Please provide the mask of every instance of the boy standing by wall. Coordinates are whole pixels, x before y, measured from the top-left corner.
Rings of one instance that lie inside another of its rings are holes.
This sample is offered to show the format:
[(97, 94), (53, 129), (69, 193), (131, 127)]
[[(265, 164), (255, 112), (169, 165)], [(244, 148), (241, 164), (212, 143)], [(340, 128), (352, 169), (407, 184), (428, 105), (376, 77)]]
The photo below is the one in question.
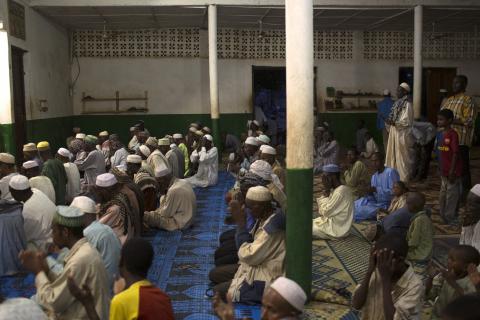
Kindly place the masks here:
[(459, 154), (459, 138), (457, 132), (451, 127), (454, 117), (453, 111), (447, 109), (442, 109), (437, 116), (437, 123), (438, 127), (443, 129), (443, 132), (437, 136), (437, 149), (439, 154), (441, 182), (441, 187), (439, 199), (440, 211), (440, 215), (447, 224), (453, 224), (456, 217), (458, 204), (460, 199), (462, 190), (461, 189), (462, 163)]

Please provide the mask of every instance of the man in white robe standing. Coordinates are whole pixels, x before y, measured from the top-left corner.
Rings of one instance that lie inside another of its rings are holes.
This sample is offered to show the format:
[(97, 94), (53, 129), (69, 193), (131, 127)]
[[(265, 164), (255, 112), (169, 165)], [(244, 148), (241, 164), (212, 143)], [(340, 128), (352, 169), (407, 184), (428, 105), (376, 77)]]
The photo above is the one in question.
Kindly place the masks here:
[(64, 148), (59, 148), (56, 155), (56, 158), (61, 161), (64, 165), (68, 180), (66, 188), (66, 192), (65, 199), (66, 203), (71, 203), (72, 200), (80, 194), (80, 174), (78, 169), (75, 164), (70, 162), (71, 155), (70, 151)]
[(401, 181), (408, 182), (412, 175), (415, 158), (414, 140), (412, 133), (414, 118), (413, 104), (408, 99), (408, 94), (410, 91), (410, 86), (406, 83), (401, 83), (397, 90), (398, 99), (394, 104), (389, 119), (385, 121), (389, 127), (389, 136), (386, 154), (386, 166), (397, 170), (400, 176)]
[(218, 184), (217, 183), (218, 177), (218, 153), (217, 149), (213, 144), (213, 136), (206, 134), (202, 139), (197, 149), (192, 152), (190, 159), (192, 163), (198, 163), (199, 164), (197, 173), (193, 176), (187, 179), (186, 180), (194, 186), (201, 187), (206, 187)]

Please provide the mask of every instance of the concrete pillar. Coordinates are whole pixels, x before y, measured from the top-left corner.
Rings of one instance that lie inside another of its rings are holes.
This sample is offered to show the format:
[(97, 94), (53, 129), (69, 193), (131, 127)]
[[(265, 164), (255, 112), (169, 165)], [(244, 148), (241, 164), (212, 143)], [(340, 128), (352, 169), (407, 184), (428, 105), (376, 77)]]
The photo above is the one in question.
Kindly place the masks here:
[(3, 29), (0, 28), (0, 152), (7, 152), (15, 154), (14, 130), (12, 106), (11, 85), (10, 60), (10, 48), (8, 36), (6, 29), (6, 21), (3, 19)]
[(422, 71), (423, 67), (422, 50), (423, 28), (423, 5), (416, 5), (414, 12), (414, 77), (413, 100), (414, 116), (416, 120), (421, 116), (422, 98)]
[(221, 148), (220, 143), (219, 118), (219, 96), (218, 89), (217, 48), (217, 9), (216, 5), (209, 5), (208, 10), (208, 37), (209, 59), (209, 69), (210, 91), (211, 118), (212, 120), (212, 130), (215, 146), (220, 149)]
[(313, 110), (313, 7), (312, 0), (285, 0), (286, 26), (286, 76), (287, 110), (287, 191), (288, 200), (287, 227), (286, 261), (287, 276), (300, 284), (307, 294), (310, 295), (312, 278), (312, 209), (313, 187), (313, 123), (314, 119)]

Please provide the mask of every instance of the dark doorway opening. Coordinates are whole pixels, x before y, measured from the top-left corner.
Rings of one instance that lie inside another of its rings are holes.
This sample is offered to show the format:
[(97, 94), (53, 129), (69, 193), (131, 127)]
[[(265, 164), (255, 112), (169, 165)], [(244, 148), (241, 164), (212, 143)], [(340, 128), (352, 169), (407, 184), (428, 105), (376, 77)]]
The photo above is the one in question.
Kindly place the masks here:
[[(436, 125), (436, 117), (441, 105), (443, 98), (452, 94), (452, 88), (451, 88), (453, 79), (456, 75), (456, 68), (423, 68), (422, 73), (423, 84), (422, 89), (422, 107), (421, 114), (423, 118)], [(413, 94), (413, 67), (399, 67), (399, 83), (403, 82), (407, 82), (412, 89)]]
[(18, 163), (21, 163), (22, 159), (22, 152), (23, 146), (26, 142), (26, 118), (25, 95), (24, 72), (23, 56), (26, 51), (16, 47), (12, 46), (11, 49), (12, 76), (14, 120), (14, 140), (16, 148), (16, 158)]

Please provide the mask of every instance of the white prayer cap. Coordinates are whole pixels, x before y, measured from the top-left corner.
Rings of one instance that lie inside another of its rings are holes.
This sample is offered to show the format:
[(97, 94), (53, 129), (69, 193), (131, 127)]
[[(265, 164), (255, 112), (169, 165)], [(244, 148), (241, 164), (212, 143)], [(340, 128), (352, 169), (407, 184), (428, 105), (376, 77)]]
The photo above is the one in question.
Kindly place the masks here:
[(160, 178), (165, 176), (171, 173), (171, 169), (168, 167), (164, 165), (162, 165), (155, 169), (155, 176), (156, 178)]
[(26, 190), (30, 188), (29, 180), (26, 176), (18, 174), (16, 175), (15, 175), (11, 178), (9, 183), (9, 187), (15, 190), (20, 190), (18, 191), (25, 190)]
[(127, 169), (126, 164), (122, 164), (115, 167), (115, 168), (124, 173), (126, 173)]
[(306, 295), (302, 288), (295, 282), (285, 277), (279, 277), (269, 286), (283, 297), (290, 305), (299, 311), (302, 312), (307, 299)]
[(202, 131), (198, 130), (194, 132), (196, 133), (195, 134), (199, 136), (203, 136), (204, 134)]
[(448, 90), (447, 89), (443, 89), (443, 88), (439, 90), (439, 92), (444, 93), (448, 93)]
[(95, 202), (90, 198), (85, 196), (78, 196), (76, 197), (75, 197), (70, 205), (70, 207), (74, 207), (80, 209), (82, 212), (87, 213), (95, 214), (97, 211)]
[(28, 143), (23, 146), (23, 151), (37, 151), (37, 147), (36, 147), (35, 143)]
[(252, 163), (249, 170), (250, 172), (255, 174), (263, 179), (267, 181), (271, 181), (272, 179), (272, 169), (271, 165), (267, 162), (263, 160), (256, 160), (256, 161)]
[(211, 129), (210, 128), (205, 126), (206, 127), (203, 127), (202, 131), (206, 132), (207, 133), (211, 133)]
[(213, 142), (213, 137), (209, 134), (207, 134), (203, 137), (206, 139), (211, 142)]
[(132, 127), (131, 126), (129, 130), (131, 131), (129, 132), (132, 132), (138, 129), (137, 127), (133, 126)]
[(253, 120), (253, 124), (254, 124), (259, 127), (260, 125), (258, 121), (257, 120)]
[(183, 137), (183, 135), (179, 133), (175, 133), (173, 136), (173, 139), (182, 139)]
[(410, 92), (410, 90), (411, 90), (409, 85), (406, 83), (404, 82), (399, 85), (401, 87), (408, 92)]
[(247, 193), (246, 198), (247, 199), (254, 201), (265, 202), (270, 201), (272, 200), (272, 196), (270, 192), (266, 187), (260, 186), (256, 186), (248, 189)]
[(197, 129), (199, 128), (199, 125), (196, 123), (192, 123), (191, 122), (190, 127), (193, 127)]
[(156, 148), (158, 146), (158, 142), (156, 138), (154, 137), (150, 137), (146, 140), (145, 144), (148, 146), (152, 146), (150, 147)]
[(150, 149), (145, 145), (143, 145), (139, 147), (139, 152), (145, 156), (145, 157), (149, 157), (151, 153)]
[(127, 156), (127, 163), (140, 164), (141, 164), (142, 160), (141, 156), (139, 155), (132, 154)]
[(59, 148), (57, 152), (60, 155), (67, 158), (70, 158), (71, 154), (69, 150), (65, 148)]
[(101, 187), (110, 187), (114, 185), (118, 182), (116, 178), (113, 174), (109, 173), (103, 173), (105, 174), (98, 175), (96, 179), (96, 186)]
[(64, 206), (57, 206), (56, 214), (53, 219), (54, 223), (69, 227), (80, 227), (84, 225), (84, 212), (78, 208), (74, 207)]
[(170, 144), (170, 148), (173, 149), (177, 148), (177, 145), (175, 143), (171, 143), (173, 144)]
[(77, 133), (79, 134), (76, 134), (75, 138), (77, 139), (81, 139), (81, 140), (85, 139), (86, 135), (87, 134), (81, 133)]
[(192, 126), (192, 127), (189, 128), (189, 131), (193, 133), (194, 133), (198, 130), (196, 128)]
[(270, 142), (270, 138), (266, 135), (263, 134), (259, 136), (258, 135), (257, 139), (260, 143), (267, 144), (271, 143)]
[(108, 131), (103, 131), (99, 133), (99, 136), (109, 136), (109, 135)]
[(7, 164), (15, 164), (15, 157), (12, 155), (8, 153), (0, 153), (0, 162)]
[(261, 153), (273, 155), (276, 155), (276, 149), (268, 145), (262, 145), (260, 148)]
[(38, 162), (30, 160), (32, 161), (27, 161), (22, 164), (22, 167), (26, 169), (29, 169), (40, 166), (36, 163)]
[(383, 91), (383, 95), (386, 96), (390, 95), (390, 91), (388, 89), (384, 89)]
[(480, 184), (476, 184), (470, 191), (470, 192), (478, 197), (480, 197)]
[(245, 144), (251, 145), (254, 146), (258, 146), (258, 140), (254, 137), (249, 137), (245, 140)]
[(235, 153), (230, 153), (229, 156), (229, 161), (232, 162), (235, 160)]
[(167, 138), (162, 138), (158, 140), (158, 145), (161, 146), (169, 146), (170, 144), (170, 140)]

